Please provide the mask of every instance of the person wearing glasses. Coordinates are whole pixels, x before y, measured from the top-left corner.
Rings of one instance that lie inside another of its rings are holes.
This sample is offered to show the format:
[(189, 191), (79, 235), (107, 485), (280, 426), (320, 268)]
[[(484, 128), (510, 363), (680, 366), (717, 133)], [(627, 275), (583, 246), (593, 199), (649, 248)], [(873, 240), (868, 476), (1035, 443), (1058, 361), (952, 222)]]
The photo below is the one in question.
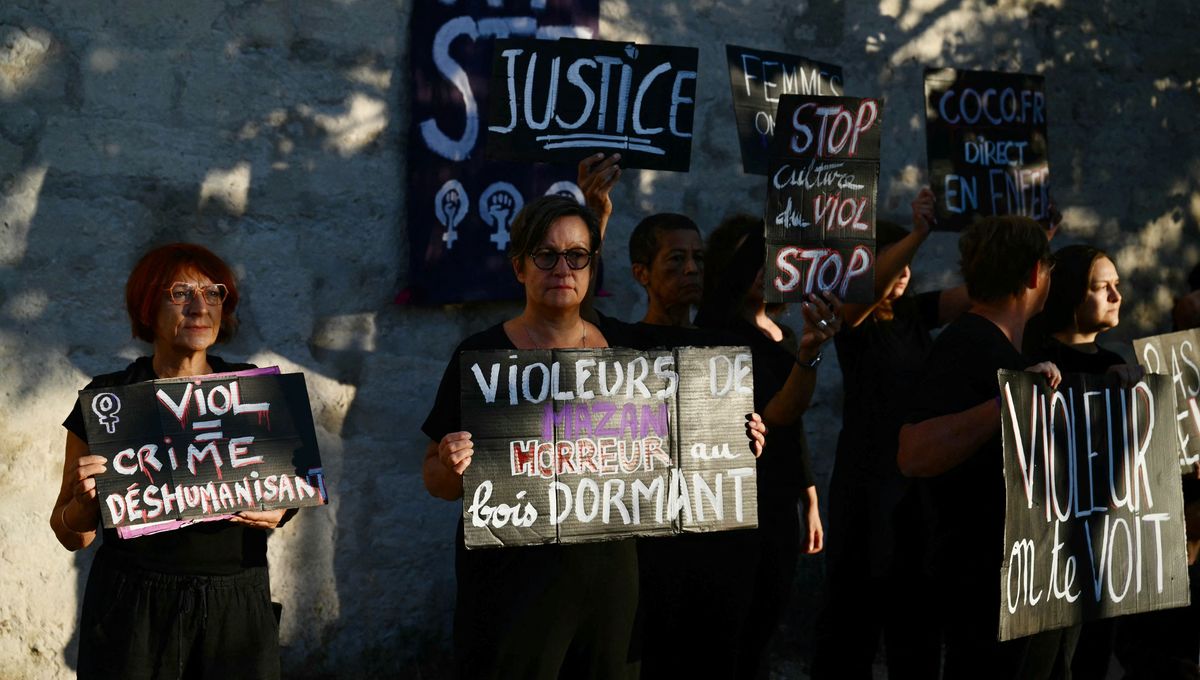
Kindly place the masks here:
[[(594, 543), (466, 550), (461, 521), (456, 534), (456, 607), (454, 621), (454, 652), (459, 678), (637, 678), (642, 641), (634, 633), (639, 594), (637, 550), (633, 539)], [(495, 349), (520, 350), (637, 346), (630, 326), (601, 318), (596, 325), (580, 316), (601, 238), (600, 221), (591, 209), (562, 196), (544, 196), (526, 205), (513, 222), (509, 251), (514, 273), (526, 292), (523, 313), (463, 340), (452, 352), (433, 406), (421, 429), (430, 439), (423, 465), (424, 486), (432, 496), (453, 501), (463, 497), (463, 474), (473, 460), (471, 433), (463, 430), (461, 421), (459, 356), (462, 351)], [(761, 446), (761, 435), (756, 431), (749, 436)]]
[[(267, 532), (284, 522), (285, 510), (239, 512), (227, 520), (197, 523), (179, 529), (125, 540), (113, 529), (99, 529), (101, 516), (94, 477), (106, 471), (108, 460), (90, 453), (82, 411), (78, 403), (63, 424), (68, 429), (61, 486), (49, 522), (60, 543), (71, 552), (87, 547), (102, 535), (88, 578), (79, 627), (80, 635), (77, 671), (80, 678), (159, 677), (279, 678), (278, 621), (270, 597), (266, 550)], [(175, 243), (146, 252), (132, 270), (124, 290), (133, 336), (152, 345), (152, 355), (141, 357), (120, 371), (94, 377), (85, 389), (120, 386), (157, 379), (244, 370), (253, 365), (227, 362), (207, 352), (215, 343), (230, 340), (237, 328), (238, 287), (228, 264), (200, 245)]]
[[(638, 663), (631, 652), (638, 593), (636, 549), (632, 540), (570, 545), (550, 545), (466, 551), (461, 521), (456, 536), (457, 595), (454, 622), (454, 651), (459, 678), (540, 678), (575, 677), (636, 678)], [(599, 327), (580, 317), (580, 306), (590, 285), (591, 267), (600, 239), (600, 223), (593, 210), (562, 196), (544, 196), (526, 205), (513, 221), (509, 251), (515, 277), (525, 288), (525, 305), (521, 314), (465, 339), (452, 352), (433, 406), (421, 430), (431, 438), (423, 464), (424, 483), (431, 496), (453, 501), (463, 497), (463, 474), (472, 461), (472, 435), (461, 427), (459, 353), (470, 350), (505, 349), (599, 348), (625, 344), (619, 329)]]

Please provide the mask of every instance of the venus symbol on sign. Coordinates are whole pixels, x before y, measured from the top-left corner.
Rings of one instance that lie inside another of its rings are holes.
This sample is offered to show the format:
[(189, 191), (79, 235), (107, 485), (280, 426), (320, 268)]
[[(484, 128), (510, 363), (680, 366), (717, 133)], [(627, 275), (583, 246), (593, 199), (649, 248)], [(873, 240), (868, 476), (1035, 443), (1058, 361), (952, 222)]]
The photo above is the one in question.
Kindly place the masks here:
[(92, 410), (98, 418), (100, 424), (104, 426), (109, 434), (115, 434), (116, 425), (120, 419), (115, 414), (119, 412), (121, 407), (120, 399), (115, 394), (109, 393), (100, 393), (93, 398), (91, 406)]
[(454, 244), (458, 237), (457, 227), (465, 217), (468, 211), (466, 191), (461, 182), (455, 179), (451, 179), (442, 186), (435, 197), (435, 216), (446, 230), (441, 239), (446, 243), (447, 249), (452, 249)]
[(585, 198), (582, 192), (576, 184), (568, 180), (564, 180), (552, 184), (547, 190), (545, 195), (557, 195), (573, 199), (583, 206), (585, 203)]
[(479, 210), (480, 216), (484, 221), (493, 226), (496, 230), (490, 237), (491, 241), (496, 244), (497, 249), (503, 252), (510, 241), (508, 228), (515, 216), (523, 206), (523, 197), (516, 187), (507, 182), (495, 182), (486, 189), (479, 199)]

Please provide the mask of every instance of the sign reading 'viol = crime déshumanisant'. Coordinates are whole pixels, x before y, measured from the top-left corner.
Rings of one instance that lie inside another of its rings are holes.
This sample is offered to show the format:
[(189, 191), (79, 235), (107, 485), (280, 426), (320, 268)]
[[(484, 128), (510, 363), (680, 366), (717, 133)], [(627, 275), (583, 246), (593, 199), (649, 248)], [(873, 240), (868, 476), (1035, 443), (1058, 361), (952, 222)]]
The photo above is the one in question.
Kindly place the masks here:
[(927, 153), (931, 186), (937, 198), (936, 229), (959, 231), (979, 216), (1025, 215), (1048, 226), (1051, 218), (1044, 78), (1036, 75), (947, 69), (928, 69), (925, 76)]
[(79, 397), (91, 453), (107, 457), (107, 471), (95, 478), (104, 527), (176, 528), (186, 521), (225, 516), (238, 512), (312, 506), (327, 503), (327, 493), (303, 374), (268, 374), (268, 368), (246, 372), (160, 380), (80, 391)]
[(576, 165), (583, 157), (596, 152), (620, 152), (623, 167), (684, 171), (689, 169), (695, 105), (698, 52), (697, 48), (573, 39), (550, 41), (513, 39), (496, 41), (491, 83), (487, 148), (488, 158)]
[(752, 358), (748, 347), (695, 347), (656, 351), (617, 349), (471, 351), (460, 355), (462, 427), (473, 435), (474, 455), (464, 477), (463, 517), (466, 547), (473, 548), (604, 541), (634, 536), (659, 536), (757, 527), (756, 466), (745, 433), (745, 416), (753, 410)]
[(735, 116), (744, 172), (748, 174), (766, 175), (768, 171), (770, 147), (775, 127), (775, 116), (780, 96), (787, 94), (826, 96), (843, 96), (842, 67), (812, 60), (801, 56), (732, 45), (725, 45)]
[(1200, 328), (1134, 340), (1133, 344), (1138, 361), (1147, 372), (1169, 376), (1174, 390), (1176, 427), (1179, 444), (1179, 463), (1183, 474), (1190, 474), (1200, 462), (1200, 361)]
[(1188, 605), (1188, 572), (1172, 389), (1168, 377), (1150, 374), (1131, 388), (1120, 388), (1114, 376), (1067, 374), (1055, 391), (1048, 388), (1043, 377), (1028, 372), (999, 371), (1006, 506), (1003, 559), (1000, 571), (999, 638), (1006, 640), (1102, 618)]
[(802, 301), (811, 292), (830, 291), (847, 302), (870, 303), (874, 298), (875, 227), (882, 103), (876, 99), (782, 95), (776, 115), (764, 219), (767, 248), (764, 275), (764, 295), (768, 302)]

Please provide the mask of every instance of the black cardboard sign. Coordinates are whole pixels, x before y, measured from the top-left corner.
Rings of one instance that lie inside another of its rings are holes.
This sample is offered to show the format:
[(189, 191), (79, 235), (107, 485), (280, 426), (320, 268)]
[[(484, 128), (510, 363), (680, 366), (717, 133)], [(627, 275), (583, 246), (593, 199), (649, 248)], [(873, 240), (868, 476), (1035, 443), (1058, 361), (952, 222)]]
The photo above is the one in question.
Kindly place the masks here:
[(764, 276), (764, 296), (768, 302), (802, 301), (811, 292), (831, 291), (847, 302), (871, 303), (874, 298), (875, 227), (882, 103), (876, 99), (783, 95), (777, 112), (764, 220), (767, 249)]
[(232, 373), (217, 377), (205, 376), (151, 381), (124, 386), (79, 391), (91, 453), (107, 457), (107, 471), (95, 478), (104, 526), (111, 528), (223, 516), (237, 512), (311, 506), (327, 503), (327, 493), (303, 374), (240, 376)]
[(825, 96), (843, 96), (842, 67), (808, 59), (801, 56), (731, 45), (725, 46), (744, 173), (762, 175), (768, 174), (770, 143), (775, 125), (775, 115), (781, 95), (790, 94)]
[(1031, 373), (999, 370), (1006, 507), (1003, 562), (1000, 569), (999, 638), (1005, 640), (1101, 618), (1188, 605), (1189, 595), (1182, 494), (1177, 460), (1170, 378), (1150, 374), (1131, 389), (1118, 388), (1114, 377), (1067, 374), (1057, 390), (1047, 389), (1044, 379)]
[(753, 379), (750, 349), (743, 347), (711, 347), (641, 352), (627, 349), (468, 351), (460, 355), (462, 427), (473, 435), (474, 455), (464, 477), (463, 518), (467, 548), (606, 541), (635, 536), (659, 536), (757, 527), (756, 462), (747, 444), (744, 416), (753, 410)]
[(1049, 226), (1050, 212), (1044, 78), (1036, 75), (947, 69), (927, 69), (925, 79), (927, 154), (931, 186), (937, 198), (937, 229), (959, 231), (980, 216), (1005, 215), (1026, 215)]
[(1139, 363), (1149, 373), (1167, 375), (1172, 379), (1180, 467), (1185, 474), (1192, 472), (1194, 466), (1200, 462), (1200, 372), (1200, 328), (1134, 340), (1133, 345)]
[(576, 165), (583, 157), (596, 152), (621, 152), (623, 167), (684, 171), (689, 169), (695, 104), (698, 55), (697, 48), (572, 39), (545, 41), (513, 39), (496, 41), (490, 90), (487, 152), (488, 158)]

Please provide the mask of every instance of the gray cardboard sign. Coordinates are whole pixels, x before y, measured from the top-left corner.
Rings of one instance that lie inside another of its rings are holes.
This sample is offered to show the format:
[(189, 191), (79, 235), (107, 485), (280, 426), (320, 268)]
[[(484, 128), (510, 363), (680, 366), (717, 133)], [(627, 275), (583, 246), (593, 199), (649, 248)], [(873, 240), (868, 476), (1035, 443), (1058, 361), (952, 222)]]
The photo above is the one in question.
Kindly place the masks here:
[(1151, 374), (1132, 388), (1120, 388), (1113, 376), (1068, 374), (1056, 390), (1049, 390), (1043, 377), (1027, 372), (999, 370), (1006, 506), (1003, 561), (1000, 566), (999, 639), (1006, 640), (1096, 619), (1188, 605), (1189, 595), (1182, 492), (1177, 460), (1171, 379)]
[(1171, 379), (1175, 404), (1175, 416), (1179, 447), (1179, 465), (1186, 474), (1192, 472), (1194, 466), (1200, 462), (1200, 405), (1197, 400), (1200, 393), (1200, 328), (1134, 340), (1133, 344), (1138, 361), (1148, 373), (1168, 375)]
[(578, 543), (757, 527), (756, 463), (746, 441), (744, 416), (753, 410), (752, 356), (745, 346), (645, 351), (622, 349), (472, 351), (460, 355), (462, 427), (471, 433), (475, 452), (464, 477), (463, 521), (467, 548)]

